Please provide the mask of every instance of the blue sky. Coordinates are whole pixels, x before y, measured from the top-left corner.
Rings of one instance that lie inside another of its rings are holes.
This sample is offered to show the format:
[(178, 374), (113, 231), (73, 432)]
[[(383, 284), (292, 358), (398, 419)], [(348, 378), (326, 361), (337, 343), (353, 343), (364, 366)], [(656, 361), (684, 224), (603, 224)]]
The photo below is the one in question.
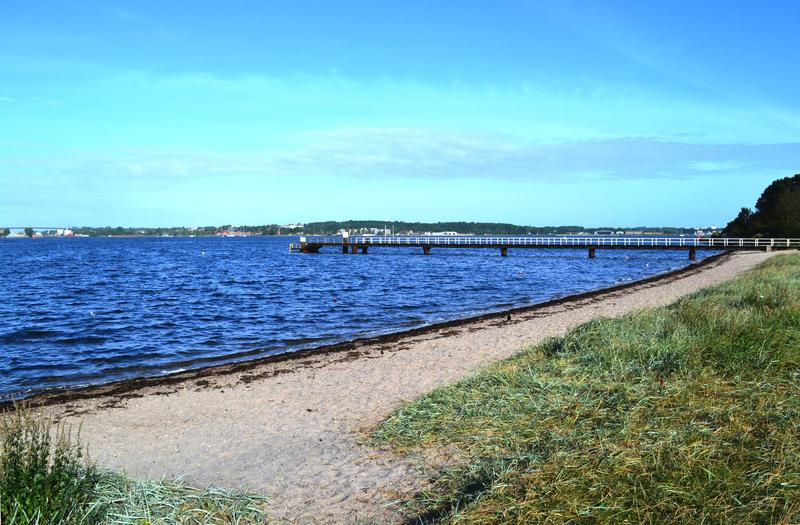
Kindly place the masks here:
[(800, 22), (800, 3), (523, 1), (280, 1), (224, 2), (83, 0), (34, 2), (7, 0), (0, 3), (0, 225), (185, 225), (285, 223), (349, 218), (503, 221), (525, 224), (642, 225), (721, 225), (754, 201), (770, 180), (800, 172), (800, 67), (795, 33)]

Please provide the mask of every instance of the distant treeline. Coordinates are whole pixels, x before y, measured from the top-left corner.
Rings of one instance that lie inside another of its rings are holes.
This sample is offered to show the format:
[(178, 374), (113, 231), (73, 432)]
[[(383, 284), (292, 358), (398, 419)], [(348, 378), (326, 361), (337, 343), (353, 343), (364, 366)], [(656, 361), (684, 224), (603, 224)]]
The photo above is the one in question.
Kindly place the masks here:
[(74, 233), (79, 235), (100, 236), (162, 236), (166, 235), (173, 236), (212, 236), (229, 232), (243, 232), (258, 235), (290, 235), (302, 232), (302, 228), (285, 228), (278, 225), (243, 226), (222, 225), (224, 226), (207, 226), (194, 228), (184, 227), (158, 227), (154, 228), (138, 227), (83, 227), (73, 228)]
[[(480, 235), (498, 235), (502, 234), (517, 235), (524, 235), (540, 229), (506, 223), (446, 222), (429, 223), (396, 221), (366, 220), (350, 220), (346, 221), (336, 221), (314, 222), (306, 224), (305, 231), (310, 234), (333, 234), (343, 229), (351, 231), (356, 230), (379, 230), (399, 233), (404, 232), (431, 232), (454, 231), (460, 233), (468, 233)], [(552, 229), (552, 231), (575, 231), (580, 226), (563, 226)]]
[(378, 229), (381, 233), (385, 230), (396, 233), (411, 232), (435, 232), (452, 231), (465, 234), (488, 235), (521, 235), (562, 234), (584, 232), (592, 232), (600, 230), (611, 231), (644, 231), (668, 234), (693, 233), (694, 229), (687, 228), (639, 226), (635, 227), (595, 227), (589, 228), (578, 225), (548, 226), (524, 226), (505, 223), (466, 222), (462, 221), (429, 223), (425, 222), (386, 221), (376, 220), (349, 220), (347, 221), (336, 221), (314, 222), (305, 225), (304, 232), (310, 234), (334, 234), (343, 229), (350, 231)]
[[(524, 226), (507, 223), (467, 222), (463, 221), (447, 222), (417, 222), (370, 220), (349, 220), (347, 221), (329, 221), (308, 223), (301, 227), (286, 227), (278, 225), (206, 226), (194, 228), (184, 227), (77, 227), (72, 229), (75, 234), (95, 237), (118, 236), (211, 236), (237, 232), (253, 235), (295, 235), (300, 233), (323, 235), (332, 235), (344, 230), (356, 233), (381, 233), (385, 231), (393, 234), (436, 232), (455, 232), (463, 234), (488, 235), (560, 235), (574, 233), (602, 231), (620, 231), (665, 234), (669, 235), (684, 234), (691, 234), (695, 231), (690, 228), (640, 226), (630, 227), (611, 226), (587, 227), (576, 225), (552, 226)], [(9, 235), (9, 231), (0, 229), (0, 236)], [(55, 230), (44, 234), (55, 234)]]

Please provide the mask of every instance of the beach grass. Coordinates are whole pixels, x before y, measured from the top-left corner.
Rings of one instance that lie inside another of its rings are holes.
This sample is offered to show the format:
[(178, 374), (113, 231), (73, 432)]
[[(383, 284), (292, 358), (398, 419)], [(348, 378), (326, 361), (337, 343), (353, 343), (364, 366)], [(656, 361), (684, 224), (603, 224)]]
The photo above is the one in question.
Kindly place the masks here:
[(130, 479), (120, 473), (100, 469), (86, 459), (87, 454), (80, 443), (79, 433), (63, 425), (52, 425), (50, 421), (24, 407), (0, 414), (0, 522), (4, 525), (77, 525), (110, 524), (130, 525), (209, 524), (260, 524), (268, 522), (265, 510), (266, 498), (253, 494), (211, 489), (197, 489), (177, 481), (139, 481)]
[(61, 424), (52, 431), (50, 423), (23, 409), (4, 414), (0, 421), (0, 518), (4, 524), (45, 524), (56, 523), (68, 525), (84, 523), (98, 523), (99, 516), (92, 505), (96, 485), (100, 478), (100, 474), (95, 467), (84, 461), (84, 452), (77, 439)]
[(266, 498), (255, 494), (215, 489), (201, 489), (176, 481), (140, 481), (132, 480), (121, 474), (109, 471), (104, 473), (97, 487), (96, 505), (103, 510), (104, 522), (122, 525), (153, 525), (186, 524), (197, 525), (214, 524), (237, 525), (269, 523), (266, 512)]
[(548, 340), (451, 386), (440, 388), (395, 412), (373, 432), (375, 443), (399, 451), (456, 449), (449, 467), (437, 470), (428, 487), (406, 505), (413, 522), (473, 524), (504, 523), (800, 523), (800, 255), (776, 255), (758, 268), (734, 280), (688, 296), (669, 306), (635, 313), (616, 319), (598, 319), (571, 330), (565, 337)]

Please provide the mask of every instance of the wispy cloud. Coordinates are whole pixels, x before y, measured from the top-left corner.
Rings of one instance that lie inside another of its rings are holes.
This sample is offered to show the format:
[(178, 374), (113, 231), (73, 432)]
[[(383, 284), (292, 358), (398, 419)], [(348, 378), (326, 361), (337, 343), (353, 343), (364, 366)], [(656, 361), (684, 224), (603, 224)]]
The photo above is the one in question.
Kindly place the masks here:
[(116, 19), (123, 21), (140, 21), (141, 17), (136, 14), (131, 10), (122, 6), (110, 3), (102, 2), (98, 2), (96, 5), (101, 11)]
[(732, 144), (693, 144), (636, 138), (558, 143), (523, 142), (508, 136), (463, 134), (402, 129), (371, 128), (324, 131), (308, 134), (300, 147), (234, 153), (200, 154), (188, 152), (134, 152), (94, 154), (84, 153), (64, 157), (8, 158), (0, 161), (0, 171), (49, 172), (87, 180), (92, 184), (108, 179), (162, 183), (185, 179), (215, 179), (221, 181), (234, 177), (256, 180), (272, 177), (328, 176), (370, 180), (398, 179), (435, 180), (463, 179), (559, 182), (610, 180), (685, 179), (721, 174), (744, 175), (751, 171), (792, 173), (800, 169), (800, 143), (748, 145)]

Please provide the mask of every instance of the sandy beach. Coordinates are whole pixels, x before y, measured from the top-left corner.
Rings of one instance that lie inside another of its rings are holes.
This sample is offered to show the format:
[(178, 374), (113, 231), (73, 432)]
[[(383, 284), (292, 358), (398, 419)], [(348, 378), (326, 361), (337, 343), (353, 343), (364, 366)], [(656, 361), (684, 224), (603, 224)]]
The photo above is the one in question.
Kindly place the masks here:
[(338, 347), (289, 359), (268, 360), (179, 375), (161, 381), (136, 381), (41, 399), (50, 415), (82, 426), (82, 438), (88, 443), (91, 455), (100, 465), (122, 469), (134, 477), (181, 477), (194, 485), (249, 489), (269, 496), (275, 521), (295, 523), (350, 523), (391, 522), (400, 519), (395, 502), (419, 488), (425, 477), (414, 458), (405, 458), (364, 445), (366, 433), (394, 409), (437, 386), (452, 383), (487, 364), (509, 356), (531, 344), (599, 316), (612, 317), (645, 308), (666, 305), (687, 294), (735, 277), (773, 255), (759, 252), (724, 255), (684, 271), (644, 282), (512, 312), (510, 323), (503, 314)]

